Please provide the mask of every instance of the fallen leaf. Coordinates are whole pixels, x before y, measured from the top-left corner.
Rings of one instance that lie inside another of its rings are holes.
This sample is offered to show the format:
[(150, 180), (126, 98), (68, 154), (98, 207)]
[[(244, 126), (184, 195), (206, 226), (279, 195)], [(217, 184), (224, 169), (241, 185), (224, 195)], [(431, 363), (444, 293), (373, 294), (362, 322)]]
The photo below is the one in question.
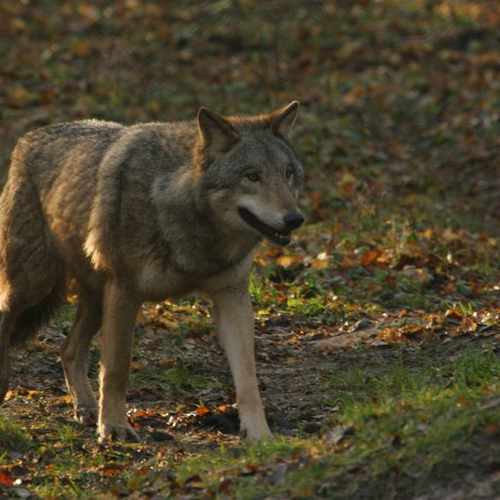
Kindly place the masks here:
[(202, 416), (207, 414), (211, 412), (212, 411), (208, 408), (204, 406), (201, 406), (196, 409), (196, 411), (197, 415)]
[(375, 249), (374, 249), (366, 253), (361, 256), (360, 261), (363, 266), (368, 267), (375, 264), (379, 258), (382, 254), (381, 250)]
[(7, 486), (5, 487), (9, 487), (13, 486), (14, 482), (14, 481), (13, 477), (9, 474), (3, 471), (0, 471), (0, 485)]

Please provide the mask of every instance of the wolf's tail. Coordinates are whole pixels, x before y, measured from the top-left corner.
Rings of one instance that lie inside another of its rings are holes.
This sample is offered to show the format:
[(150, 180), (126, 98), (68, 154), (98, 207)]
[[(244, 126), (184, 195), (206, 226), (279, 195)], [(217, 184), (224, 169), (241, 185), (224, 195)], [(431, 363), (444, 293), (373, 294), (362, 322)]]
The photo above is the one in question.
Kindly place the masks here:
[(20, 314), (15, 323), (10, 338), (10, 343), (13, 347), (22, 345), (33, 336), (39, 329), (50, 321), (58, 310), (66, 301), (66, 281), (62, 278), (56, 282), (51, 290), (39, 303)]

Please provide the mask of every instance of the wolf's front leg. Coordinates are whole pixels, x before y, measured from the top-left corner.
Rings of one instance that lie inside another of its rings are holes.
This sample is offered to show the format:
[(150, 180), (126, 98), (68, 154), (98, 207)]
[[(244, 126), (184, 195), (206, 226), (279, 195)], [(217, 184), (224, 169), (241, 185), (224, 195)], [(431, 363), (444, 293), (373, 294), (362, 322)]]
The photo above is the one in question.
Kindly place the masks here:
[(218, 293), (213, 297), (215, 310), (215, 319), (220, 337), (226, 353), (236, 388), (236, 395), (240, 418), (241, 430), (250, 441), (271, 436), (258, 387), (256, 372), (254, 348), (254, 335), (253, 314), (250, 297), (246, 290), (228, 290)]
[(133, 331), (136, 317), (140, 302), (134, 300), (133, 295), (129, 290), (121, 288), (118, 284), (111, 282), (106, 285), (104, 296), (102, 336), (102, 348), (100, 372), (100, 393), (98, 427), (98, 438), (101, 443), (109, 440), (118, 439), (138, 440), (138, 436), (126, 420), (125, 397), (131, 362), (133, 342)]

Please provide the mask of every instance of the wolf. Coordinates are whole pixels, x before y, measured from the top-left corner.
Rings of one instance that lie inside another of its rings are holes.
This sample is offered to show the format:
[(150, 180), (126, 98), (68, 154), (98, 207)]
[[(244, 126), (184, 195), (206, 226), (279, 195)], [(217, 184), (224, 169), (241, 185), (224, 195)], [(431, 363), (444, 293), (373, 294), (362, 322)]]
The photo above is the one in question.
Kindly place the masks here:
[[(85, 120), (51, 125), (32, 131), (19, 140), (13, 152), (7, 179), (0, 200), (0, 403), (5, 397), (9, 383), (9, 348), (23, 343), (51, 318), (65, 299), (69, 280), (74, 284), (78, 298), (75, 320), (62, 346), (61, 357), (66, 384), (72, 397), (75, 417), (80, 423), (97, 423), (98, 442), (139, 439), (126, 418), (126, 389), (131, 363), (135, 320), (142, 302), (167, 300), (195, 294), (212, 301), (216, 326), (234, 379), (241, 431), (250, 441), (271, 436), (258, 387), (254, 351), (253, 313), (248, 289), (253, 250), (263, 238), (274, 245), (285, 246), (290, 242), (292, 232), (305, 221), (297, 206), (297, 195), (304, 173), (289, 138), (300, 105), (296, 100), (280, 110), (256, 116), (222, 116), (202, 107), (193, 121), (137, 124), (130, 126), (100, 120)], [(96, 332), (102, 332), (98, 403), (88, 379), (88, 350)]]

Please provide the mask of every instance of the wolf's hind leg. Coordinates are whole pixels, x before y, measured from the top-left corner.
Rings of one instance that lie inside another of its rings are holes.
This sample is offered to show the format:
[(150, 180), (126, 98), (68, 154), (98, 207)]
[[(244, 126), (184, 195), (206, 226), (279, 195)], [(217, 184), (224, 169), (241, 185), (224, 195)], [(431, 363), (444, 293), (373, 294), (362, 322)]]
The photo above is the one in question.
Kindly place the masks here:
[(92, 339), (102, 325), (102, 292), (92, 290), (80, 285), (79, 300), (74, 323), (62, 347), (61, 358), (67, 386), (73, 398), (75, 419), (84, 424), (96, 424), (98, 416), (97, 401), (88, 378), (88, 356)]
[(9, 347), (11, 334), (15, 323), (15, 316), (10, 312), (1, 312), (0, 327), (0, 403), (3, 402), (8, 389), (10, 374)]

